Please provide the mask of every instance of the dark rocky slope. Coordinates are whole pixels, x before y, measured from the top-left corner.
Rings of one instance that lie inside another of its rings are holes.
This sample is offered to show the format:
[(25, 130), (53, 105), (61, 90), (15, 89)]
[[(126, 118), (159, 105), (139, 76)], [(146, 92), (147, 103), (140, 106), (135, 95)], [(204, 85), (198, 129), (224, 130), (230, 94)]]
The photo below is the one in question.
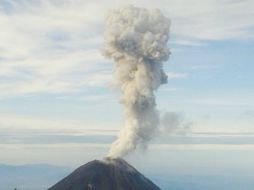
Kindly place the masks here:
[(126, 162), (122, 159), (115, 159), (107, 158), (101, 161), (97, 160), (92, 161), (80, 167), (68, 176), (47, 190), (160, 190), (160, 188), (158, 187), (147, 178)]

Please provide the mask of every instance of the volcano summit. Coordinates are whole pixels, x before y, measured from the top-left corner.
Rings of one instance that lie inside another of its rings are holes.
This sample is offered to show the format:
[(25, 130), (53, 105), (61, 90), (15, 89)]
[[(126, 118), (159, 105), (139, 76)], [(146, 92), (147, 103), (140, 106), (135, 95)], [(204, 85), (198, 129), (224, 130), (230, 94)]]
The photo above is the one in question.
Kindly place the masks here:
[(103, 160), (95, 160), (87, 163), (78, 168), (72, 173), (47, 190), (160, 190), (160, 188), (153, 183), (151, 181), (122, 159), (117, 158), (117, 159), (107, 158)]

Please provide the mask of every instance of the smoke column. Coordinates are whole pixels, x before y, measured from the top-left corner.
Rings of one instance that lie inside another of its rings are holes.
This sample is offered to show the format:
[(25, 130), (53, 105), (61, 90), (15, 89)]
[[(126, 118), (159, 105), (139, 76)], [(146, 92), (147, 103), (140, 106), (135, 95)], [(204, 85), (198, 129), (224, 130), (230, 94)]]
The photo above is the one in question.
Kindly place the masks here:
[(159, 121), (159, 115), (156, 106), (154, 91), (162, 84), (167, 82), (167, 76), (163, 70), (163, 66), (162, 62), (168, 60), (170, 52), (167, 46), (169, 35), (170, 20), (164, 16), (159, 10), (149, 10), (132, 6), (128, 6), (120, 9), (110, 11), (106, 17), (105, 32), (105, 39), (103, 52), (106, 57), (114, 60), (113, 75), (114, 84), (119, 88), (122, 94), (120, 98), (120, 102), (123, 106), (124, 112), (124, 126), (121, 130), (116, 141), (111, 146), (108, 157), (122, 157), (139, 147), (146, 147), (148, 142), (153, 138), (158, 129)]

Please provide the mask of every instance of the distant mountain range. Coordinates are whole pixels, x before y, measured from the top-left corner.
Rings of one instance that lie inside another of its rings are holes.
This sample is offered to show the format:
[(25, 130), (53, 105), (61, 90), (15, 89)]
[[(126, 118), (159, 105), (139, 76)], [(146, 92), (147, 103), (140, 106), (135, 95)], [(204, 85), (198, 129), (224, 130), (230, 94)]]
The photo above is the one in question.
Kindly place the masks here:
[(17, 166), (3, 165), (4, 164), (0, 165), (0, 190), (13, 190), (17, 187), (17, 190), (44, 190), (48, 188), (50, 186), (55, 183), (55, 181), (59, 180), (72, 170), (71, 169), (66, 167), (60, 167), (49, 165), (44, 164), (32, 165), (23, 165)]
[[(157, 171), (164, 170), (154, 166), (156, 171), (155, 173), (151, 172), (153, 171), (147, 172), (142, 171), (154, 182), (163, 190), (216, 190), (214, 189), (223, 190), (253, 190), (254, 184), (253, 177), (241, 176), (243, 177), (238, 176), (234, 173), (232, 173), (232, 176), (212, 175), (192, 175), (180, 174), (177, 172), (172, 171), (168, 171), (168, 173)], [(54, 185), (58, 181), (62, 179), (70, 173), (75, 168), (64, 167), (60, 167), (44, 164), (35, 165), (31, 165), (13, 166), (0, 164), (0, 190), (13, 190), (17, 187), (17, 190), (45, 190)], [(177, 176), (173, 173), (178, 173)]]

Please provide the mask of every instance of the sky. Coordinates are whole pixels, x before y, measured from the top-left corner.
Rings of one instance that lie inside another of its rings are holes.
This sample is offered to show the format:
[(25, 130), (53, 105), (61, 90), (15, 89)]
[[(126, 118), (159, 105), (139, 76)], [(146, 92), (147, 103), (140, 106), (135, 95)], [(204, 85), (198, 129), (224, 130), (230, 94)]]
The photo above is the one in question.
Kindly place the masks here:
[[(61, 164), (76, 164), (81, 162), (82, 158), (71, 161), (63, 158), (72, 152), (77, 157), (84, 157), (80, 150), (87, 149), (86, 160), (105, 154), (109, 145), (122, 125), (122, 109), (118, 102), (119, 93), (112, 84), (112, 61), (106, 59), (100, 54), (103, 46), (104, 17), (108, 10), (130, 4), (141, 7), (150, 8), (158, 8), (171, 20), (170, 39), (168, 45), (171, 51), (170, 59), (163, 64), (169, 79), (168, 83), (156, 91), (158, 109), (162, 113), (172, 112), (183, 116), (181, 124), (190, 123), (190, 129), (187, 136), (158, 137), (151, 150), (163, 148), (174, 149), (182, 144), (196, 144), (190, 149), (215, 149), (254, 150), (254, 91), (253, 87), (254, 81), (254, 53), (254, 0), (150, 0), (148, 4), (145, 0), (136, 1), (110, 0), (100, 1), (76, 0), (0, 0), (0, 151), (6, 153), (0, 155), (0, 163), (20, 164), (34, 162)], [(59, 163), (59, 154), (63, 159)]]

